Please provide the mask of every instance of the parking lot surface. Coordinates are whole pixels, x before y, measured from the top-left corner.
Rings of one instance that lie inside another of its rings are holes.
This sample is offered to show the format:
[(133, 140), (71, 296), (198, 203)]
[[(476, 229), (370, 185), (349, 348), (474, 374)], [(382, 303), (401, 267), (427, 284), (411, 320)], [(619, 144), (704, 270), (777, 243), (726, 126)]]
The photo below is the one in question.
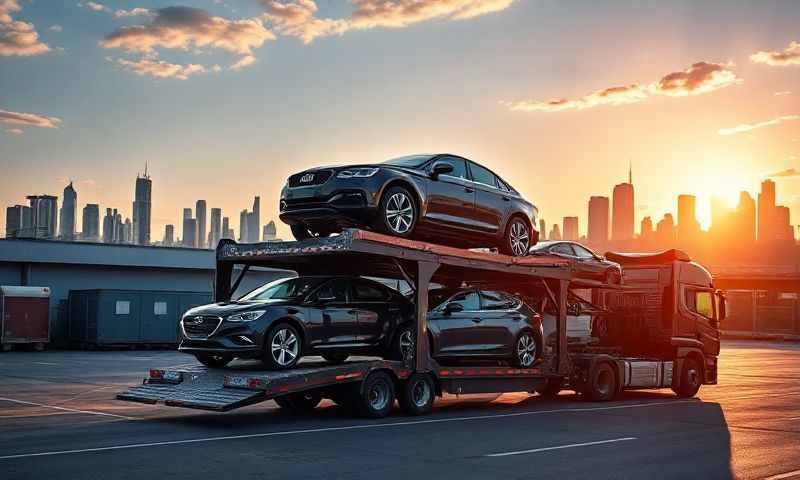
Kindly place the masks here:
[(566, 391), (555, 401), (528, 394), (449, 396), (438, 401), (432, 415), (408, 418), (397, 411), (383, 420), (352, 419), (326, 400), (313, 414), (291, 416), (270, 401), (224, 414), (115, 401), (115, 394), (142, 381), (148, 368), (194, 363), (194, 358), (171, 351), (49, 352), (11, 352), (0, 354), (0, 478), (168, 478), (172, 479), (277, 478), (509, 478), (800, 478), (800, 344), (725, 342), (720, 358), (720, 385), (703, 387), (696, 399), (679, 399), (669, 390), (625, 393), (614, 402), (592, 404)]

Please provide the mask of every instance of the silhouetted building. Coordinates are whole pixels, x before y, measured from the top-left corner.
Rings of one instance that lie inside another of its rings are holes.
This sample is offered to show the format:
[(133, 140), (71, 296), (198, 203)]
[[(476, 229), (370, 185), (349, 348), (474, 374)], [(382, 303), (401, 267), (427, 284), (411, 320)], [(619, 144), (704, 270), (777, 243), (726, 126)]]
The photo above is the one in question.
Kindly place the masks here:
[(588, 216), (588, 227), (587, 238), (588, 242), (597, 245), (604, 245), (608, 242), (609, 220), (609, 201), (608, 197), (600, 196), (592, 196), (589, 201)]
[(683, 194), (678, 196), (678, 208), (677, 239), (683, 247), (696, 243), (699, 239), (701, 228), (696, 216), (696, 197), (692, 195)]
[(741, 191), (736, 211), (736, 224), (735, 229), (737, 237), (744, 246), (751, 246), (755, 243), (756, 237), (756, 204), (754, 200), (747, 191)]
[(554, 223), (548, 236), (548, 239), (551, 240), (556, 241), (561, 240), (561, 235), (558, 223)]
[(59, 238), (68, 241), (73, 241), (75, 238), (75, 231), (77, 200), (77, 194), (71, 181), (63, 190), (63, 201), (59, 216)]
[(544, 219), (540, 219), (539, 222), (539, 236), (540, 234), (539, 240), (543, 241), (547, 239), (546, 230), (546, 224)]
[(276, 226), (274, 221), (269, 221), (265, 226), (264, 224), (263, 230), (262, 241), (272, 241), (276, 240)]
[(249, 237), (248, 229), (249, 225), (249, 216), (248, 211), (245, 209), (240, 212), (239, 237), (239, 242), (247, 242)]
[(163, 241), (163, 246), (173, 246), (175, 242), (174, 239), (174, 225), (168, 223), (165, 227), (165, 231)]
[(670, 248), (674, 246), (676, 234), (673, 216), (671, 213), (666, 213), (661, 221), (659, 221), (656, 227), (656, 232), (655, 236), (660, 248)]
[(26, 197), (30, 201), (31, 215), (32, 238), (54, 239), (57, 234), (57, 226), (58, 204), (57, 197), (49, 195), (34, 195)]
[(182, 242), (183, 246), (193, 248), (197, 248), (197, 241), (196, 237), (197, 231), (197, 224), (196, 219), (190, 217), (188, 218), (184, 217), (183, 222)]
[(31, 207), (23, 205), (14, 205), (16, 206), (7, 207), (6, 220), (6, 237), (11, 238), (19, 238), (32, 237), (33, 233), (32, 224)]
[(578, 217), (563, 217), (563, 240), (577, 241), (579, 238), (579, 221)]
[(210, 215), (210, 228), (208, 236), (208, 248), (215, 249), (222, 236), (221, 208), (212, 208)]
[(612, 198), (613, 198), (612, 233), (611, 237), (613, 241), (627, 241), (633, 239), (634, 235), (634, 188), (632, 182), (632, 173), (629, 168), (629, 177), (628, 182), (619, 184), (614, 187)]
[(235, 234), (233, 230), (230, 226), (229, 217), (223, 217), (222, 222), (222, 234), (221, 238), (231, 239), (235, 239)]
[(774, 219), (775, 239), (782, 241), (794, 241), (794, 230), (790, 222), (790, 208), (783, 206), (776, 206)]
[(761, 191), (758, 196), (758, 240), (762, 242), (767, 242), (775, 239), (775, 216), (776, 198), (775, 185), (774, 181), (768, 179), (761, 183)]
[(261, 232), (260, 219), (260, 197), (255, 195), (252, 212), (249, 217), (248, 232), (249, 242), (254, 243), (259, 241), (259, 233)]
[(133, 225), (130, 219), (126, 217), (122, 225), (122, 230), (121, 239), (120, 243), (129, 244), (133, 243)]
[(198, 248), (205, 248), (207, 239), (206, 236), (206, 214), (207, 206), (205, 200), (197, 200), (195, 210), (195, 215), (197, 227), (196, 240)]
[(113, 243), (113, 226), (114, 220), (111, 208), (106, 208), (106, 213), (103, 219), (102, 239), (103, 243)]
[(83, 241), (96, 242), (100, 241), (99, 234), (100, 234), (99, 227), (99, 204), (88, 204), (83, 208), (82, 217), (82, 237)]
[(654, 233), (652, 220), (650, 216), (645, 216), (642, 220), (640, 224), (640, 238), (645, 242), (651, 242), (654, 237)]
[(138, 245), (149, 245), (151, 241), (151, 197), (152, 183), (145, 167), (145, 172), (143, 176), (137, 176), (135, 187), (135, 199), (133, 203), (133, 213), (132, 242)]

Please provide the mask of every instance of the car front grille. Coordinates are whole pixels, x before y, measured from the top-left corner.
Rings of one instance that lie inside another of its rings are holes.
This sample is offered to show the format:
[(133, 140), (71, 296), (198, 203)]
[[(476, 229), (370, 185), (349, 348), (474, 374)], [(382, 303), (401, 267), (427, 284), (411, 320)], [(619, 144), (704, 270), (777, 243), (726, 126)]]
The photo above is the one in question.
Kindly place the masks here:
[(312, 186), (324, 184), (333, 174), (333, 170), (318, 170), (312, 171), (303, 172), (290, 176), (288, 182), (290, 188)]
[(187, 316), (182, 321), (183, 330), (187, 338), (194, 339), (204, 339), (209, 337), (218, 328), (222, 321), (222, 317), (197, 315), (198, 316)]

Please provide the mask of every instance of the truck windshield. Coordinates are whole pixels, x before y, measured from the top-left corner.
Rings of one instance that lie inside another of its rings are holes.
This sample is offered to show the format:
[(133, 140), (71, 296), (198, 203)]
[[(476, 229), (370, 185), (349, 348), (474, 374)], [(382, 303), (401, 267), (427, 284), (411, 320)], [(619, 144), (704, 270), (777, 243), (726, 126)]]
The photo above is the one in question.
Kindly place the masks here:
[(241, 297), (238, 301), (249, 302), (254, 302), (272, 300), (300, 298), (306, 295), (324, 279), (320, 278), (298, 277), (296, 278), (282, 279), (264, 285), (256, 289)]

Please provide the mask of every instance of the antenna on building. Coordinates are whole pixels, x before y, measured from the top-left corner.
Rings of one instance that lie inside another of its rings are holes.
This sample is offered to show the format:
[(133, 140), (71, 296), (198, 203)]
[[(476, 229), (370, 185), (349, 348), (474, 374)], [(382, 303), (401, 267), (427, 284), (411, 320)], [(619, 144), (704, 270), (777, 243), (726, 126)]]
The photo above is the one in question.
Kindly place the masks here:
[(629, 159), (629, 174), (628, 183), (632, 185), (632, 160)]
[(149, 162), (145, 161), (145, 167), (144, 174), (144, 178), (149, 178), (148, 175), (148, 163)]

